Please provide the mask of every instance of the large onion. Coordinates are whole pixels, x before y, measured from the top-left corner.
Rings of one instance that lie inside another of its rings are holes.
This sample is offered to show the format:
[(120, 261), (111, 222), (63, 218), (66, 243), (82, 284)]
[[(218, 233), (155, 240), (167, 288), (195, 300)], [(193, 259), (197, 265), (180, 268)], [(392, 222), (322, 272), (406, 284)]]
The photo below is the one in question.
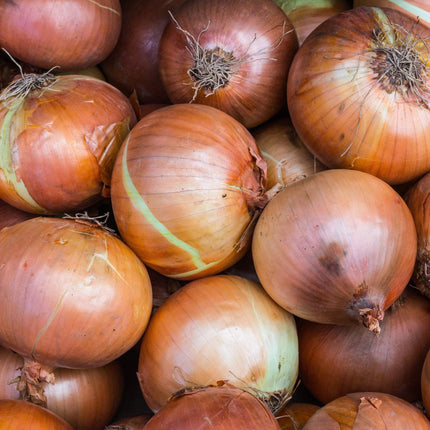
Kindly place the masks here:
[(383, 318), (384, 312), (400, 295), (405, 288), (412, 274), (417, 250), (417, 237), (413, 218), (405, 202), (387, 183), (368, 173), (344, 169), (329, 169), (314, 174), (283, 189), (266, 206), (257, 222), (253, 237), (252, 251), (256, 272), (264, 288), (276, 302), (292, 313), (304, 319), (322, 323), (345, 324), (363, 324), (375, 333), (379, 333), (379, 323)]
[(54, 0), (14, 0), (13, 2), (7, 1), (0, 2), (0, 46), (6, 48), (10, 54), (20, 60), (39, 67), (48, 69), (57, 66), (63, 69), (78, 69), (96, 65), (105, 58), (113, 49), (119, 37), (121, 26), (121, 6), (119, 0), (99, 0), (95, 1), (79, 0), (58, 1)]
[(149, 407), (155, 412), (165, 405), (171, 395), (184, 389), (213, 385), (222, 380), (248, 391), (265, 401), (275, 412), (290, 398), (296, 382), (298, 369), (298, 343), (295, 322), (293, 316), (273, 302), (260, 285), (250, 280), (233, 275), (217, 275), (192, 281), (167, 298), (154, 314), (142, 339), (138, 369), (138, 377), (144, 397)]
[(148, 266), (164, 275), (181, 279), (191, 279), (220, 272), (240, 259), (249, 246), (254, 220), (267, 200), (264, 188), (266, 177), (266, 165), (250, 132), (234, 118), (215, 108), (198, 104), (177, 104), (158, 109), (142, 118), (129, 134), (119, 153), (113, 170), (111, 191), (113, 212), (122, 238)]
[(430, 170), (430, 135), (427, 130), (430, 119), (429, 69), (430, 59), (427, 41), (430, 36), (430, 29), (404, 14), (393, 9), (383, 9), (363, 6), (340, 13), (326, 20), (311, 33), (300, 47), (292, 63), (287, 86), (289, 110), (294, 127), (305, 145), (328, 167), (356, 169), (370, 173), (392, 184), (398, 184), (414, 180)]
[(22, 210), (39, 214), (55, 214), (80, 210), (100, 201), (103, 195), (109, 195), (109, 187), (113, 165), (120, 146), (137, 119), (130, 102), (118, 89), (99, 79), (81, 75), (65, 75), (59, 76), (28, 74), (15, 81), (0, 93), (0, 137), (2, 142), (0, 156), (0, 198)]

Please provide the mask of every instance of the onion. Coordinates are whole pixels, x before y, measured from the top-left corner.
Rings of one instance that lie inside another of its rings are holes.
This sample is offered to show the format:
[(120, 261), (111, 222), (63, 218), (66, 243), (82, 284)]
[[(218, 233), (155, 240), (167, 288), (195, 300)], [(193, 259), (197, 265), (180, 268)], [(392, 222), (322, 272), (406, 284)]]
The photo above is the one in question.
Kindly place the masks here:
[(368, 173), (345, 169), (329, 169), (314, 174), (285, 188), (269, 201), (258, 220), (253, 234), (252, 251), (256, 272), (264, 288), (274, 300), (288, 311), (301, 318), (316, 322), (346, 325), (363, 324), (376, 334), (380, 331), (379, 323), (383, 318), (384, 312), (401, 294), (407, 285), (413, 271), (417, 248), (416, 230), (412, 216), (405, 202), (387, 183)]
[(302, 430), (384, 430), (388, 429), (393, 430), (403, 430), (407, 429), (422, 430), (426, 430), (430, 429), (430, 423), (423, 413), (409, 402), (386, 393), (364, 392), (357, 392), (340, 397), (323, 406), (311, 416)]
[(56, 214), (79, 211), (101, 200), (103, 196), (108, 195), (113, 165), (120, 146), (137, 119), (130, 102), (118, 89), (99, 79), (82, 75), (52, 76), (48, 74), (25, 74), (0, 93), (0, 137), (2, 141), (0, 161), (0, 198), (19, 209), (38, 214)]
[(53, 381), (53, 369), (60, 367), (78, 369), (104, 366), (123, 354), (139, 341), (147, 325), (151, 311), (152, 302), (151, 285), (146, 268), (134, 253), (117, 237), (105, 229), (85, 220), (43, 217), (37, 217), (0, 230), (0, 344), (20, 354), (25, 360), (20, 382), (24, 389), (36, 391), (40, 388), (38, 382)]
[(151, 412), (146, 414), (142, 414), (134, 416), (128, 416), (115, 421), (109, 425), (103, 430), (142, 430), (145, 424), (152, 418), (153, 414)]
[(250, 393), (231, 386), (221, 385), (217, 386), (200, 388), (174, 396), (159, 412), (155, 414), (143, 428), (145, 430), (173, 429), (178, 430), (201, 429), (234, 430), (279, 430), (280, 426), (271, 412), (265, 404)]
[(302, 179), (325, 168), (309, 151), (303, 144), (294, 129), (288, 116), (284, 115), (272, 119), (252, 130), (253, 135), (260, 151), (267, 164), (267, 183), (266, 187), (270, 189), (278, 184), (285, 186)]
[(159, 43), (165, 27), (169, 19), (168, 11), (174, 12), (185, 0), (126, 0), (121, 2), (122, 10), (122, 23), (121, 30), (117, 44), (110, 54), (100, 65), (108, 81), (129, 96), (135, 90), (140, 104), (167, 104), (169, 100), (163, 85), (159, 71), (158, 54)]
[(173, 15), (160, 40), (159, 53), (159, 66), (163, 84), (172, 103), (187, 103), (194, 102), (209, 105), (228, 113), (248, 128), (254, 127), (269, 119), (286, 105), (285, 89), (289, 67), (298, 46), (296, 34), (288, 18), (279, 6), (273, 0), (230, 0), (226, 2), (222, 0), (187, 0)]
[(427, 414), (430, 415), (430, 348), (426, 355), (422, 368), (421, 379), (421, 389), (422, 399), (423, 405)]
[(338, 397), (357, 391), (374, 391), (388, 393), (404, 399), (410, 402), (418, 401), (421, 397), (420, 379), (422, 366), (427, 352), (430, 348), (430, 301), (424, 298), (415, 290), (407, 288), (399, 299), (386, 311), (384, 319), (381, 324), (382, 336), (375, 336), (361, 326), (341, 326), (316, 323), (298, 319), (298, 325), (300, 376), (302, 382), (316, 399), (324, 403), (328, 403)]
[(111, 193), (113, 212), (121, 237), (136, 253), (146, 265), (166, 276), (186, 280), (218, 273), (237, 262), (249, 248), (254, 222), (267, 200), (264, 187), (266, 176), (266, 164), (261, 156), (250, 132), (234, 118), (215, 108), (203, 105), (177, 104), (158, 109), (142, 118), (132, 130), (122, 146), (115, 163), (112, 176)]
[(146, 404), (156, 413), (167, 403), (170, 396), (184, 389), (214, 385), (221, 380), (248, 391), (260, 398), (276, 413), (290, 398), (297, 380), (298, 364), (298, 343), (295, 322), (293, 316), (273, 302), (258, 283), (237, 276), (227, 275), (217, 275), (192, 281), (167, 298), (153, 315), (142, 338), (138, 367), (138, 378)]
[(0, 3), (0, 46), (7, 49), (10, 54), (20, 60), (41, 68), (49, 69), (53, 67), (59, 67), (63, 69), (81, 69), (95, 65), (104, 60), (114, 48), (119, 36), (121, 27), (121, 6), (119, 0), (100, 0), (96, 1), (76, 0), (61, 1), (53, 0), (14, 0), (13, 2), (5, 1)]
[(310, 34), (299, 49), (292, 63), (287, 84), (288, 106), (292, 122), (302, 141), (323, 164), (331, 168), (345, 168), (366, 171), (392, 184), (398, 184), (414, 180), (430, 170), (430, 138), (427, 125), (430, 121), (429, 96), (429, 53), (426, 42), (430, 36), (430, 30), (397, 10), (366, 7), (364, 6), (343, 12), (325, 21)]
[(0, 199), (0, 231), (4, 227), (11, 226), (16, 224), (22, 221), (36, 217), (37, 215), (29, 213), (30, 212), (23, 211), (12, 206)]
[(309, 403), (288, 403), (283, 410), (278, 413), (277, 418), (279, 424), (282, 430), (301, 430), (305, 424), (309, 419), (321, 406)]
[[(42, 404), (72, 425), (75, 430), (103, 430), (106, 424), (110, 422), (119, 406), (122, 396), (124, 384), (123, 371), (118, 361), (114, 360), (104, 366), (90, 369), (66, 369), (58, 368), (55, 372), (55, 384), (49, 384), (45, 382), (41, 384), (46, 400)], [(20, 400), (19, 386), (20, 370), (25, 362), (19, 355), (8, 349), (0, 347), (0, 399)], [(27, 398), (23, 400), (33, 401), (33, 399)]]
[(299, 44), (301, 45), (308, 35), (321, 23), (327, 19), (341, 12), (352, 8), (352, 1), (348, 0), (274, 0), (285, 12), (295, 28), (298, 38)]

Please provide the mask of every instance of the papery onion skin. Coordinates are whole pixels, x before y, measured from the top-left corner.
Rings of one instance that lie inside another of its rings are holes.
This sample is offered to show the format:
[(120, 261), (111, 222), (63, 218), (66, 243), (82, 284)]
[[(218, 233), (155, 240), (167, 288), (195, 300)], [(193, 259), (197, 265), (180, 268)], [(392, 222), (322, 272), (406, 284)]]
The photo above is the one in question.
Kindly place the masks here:
[(132, 248), (145, 264), (163, 275), (183, 280), (189, 280), (218, 273), (237, 262), (249, 248), (254, 219), (267, 200), (265, 195), (266, 165), (249, 131), (232, 117), (213, 107), (196, 104), (177, 104), (158, 109), (142, 118), (130, 133), (121, 148), (115, 163), (112, 176), (111, 193), (113, 212), (121, 237)]
[[(327, 20), (315, 29), (302, 44), (292, 62), (287, 85), (288, 108), (294, 126), (302, 141), (322, 163), (331, 168), (347, 168), (368, 172), (392, 184), (400, 184), (416, 179), (430, 170), (430, 137), (427, 126), (430, 120), (428, 92), (428, 52), (425, 41), (430, 35), (430, 30), (398, 11), (391, 9), (372, 8), (363, 6), (343, 12)], [(417, 72), (411, 78), (408, 74), (410, 69), (393, 66), (403, 63), (399, 55), (410, 59), (411, 67)]]
[(0, 45), (17, 59), (45, 69), (59, 67), (64, 70), (80, 69), (93, 66), (104, 60), (113, 49), (119, 37), (121, 26), (121, 6), (119, 0), (98, 0), (97, 2), (81, 0), (58, 1), (54, 0), (14, 0), (14, 2), (4, 1), (0, 3)]
[(379, 323), (383, 318), (384, 311), (397, 299), (406, 287), (413, 271), (417, 247), (416, 231), (412, 216), (405, 202), (387, 183), (367, 173), (345, 169), (329, 169), (314, 174), (285, 188), (269, 201), (258, 220), (253, 234), (252, 251), (256, 272), (264, 288), (275, 301), (294, 315), (315, 322), (337, 324), (363, 324), (375, 333), (379, 333)]
[(23, 429), (28, 430), (74, 430), (72, 426), (52, 412), (42, 407), (23, 400), (0, 400), (0, 429), (10, 429), (19, 430)]
[(280, 426), (268, 407), (253, 395), (247, 392), (232, 386), (219, 386), (197, 389), (174, 397), (158, 412), (151, 419), (142, 429), (147, 430), (157, 430), (161, 429), (172, 430), (206, 429), (227, 430), (233, 429), (238, 430), (279, 430)]
[(145, 266), (123, 241), (113, 234), (94, 224), (71, 219), (44, 217), (37, 217), (0, 230), (0, 321), (0, 344), (18, 353), (22, 356), (47, 366), (73, 368), (100, 367), (114, 360), (131, 348), (141, 338), (149, 319), (152, 303), (151, 283)]
[(422, 430), (426, 430), (430, 429), (430, 423), (426, 417), (420, 410), (410, 403), (404, 400), (386, 393), (366, 392), (357, 392), (340, 397), (323, 406), (311, 416), (303, 428), (303, 430), (380, 430), (403, 430), (407, 429)]
[[(103, 430), (106, 424), (110, 422), (119, 406), (121, 401), (124, 387), (124, 377), (122, 368), (119, 361), (115, 360), (102, 367), (87, 369), (69, 369), (59, 368), (55, 369), (55, 380), (54, 384), (41, 383), (48, 401), (46, 407), (73, 426), (74, 430)], [(20, 376), (20, 369), (24, 363), (22, 357), (10, 350), (0, 347), (0, 399), (19, 400), (18, 381), (11, 383), (14, 379)]]
[(421, 378), (421, 389), (422, 399), (423, 405), (427, 414), (430, 415), (430, 348), (429, 351), (426, 355), (422, 369)]
[(38, 214), (59, 214), (79, 211), (101, 200), (104, 195), (109, 195), (110, 180), (114, 162), (120, 146), (130, 130), (136, 122), (136, 116), (129, 100), (117, 89), (111, 85), (96, 78), (79, 75), (54, 76), (44, 87), (35, 89), (23, 98), (13, 97), (7, 98), (0, 106), (0, 138), (3, 146), (0, 155), (0, 198), (19, 209)]
[(224, 380), (265, 400), (275, 410), (288, 400), (296, 383), (298, 368), (298, 342), (294, 318), (271, 300), (258, 283), (240, 277), (228, 275), (217, 275), (192, 281), (170, 296), (155, 312), (142, 339), (138, 368), (138, 379), (147, 405), (155, 412), (167, 403), (170, 396), (184, 389), (215, 384), (219, 380)]
[[(290, 21), (280, 7), (270, 0), (231, 0), (227, 2), (220, 0), (187, 0), (175, 13), (161, 37), (159, 51), (159, 64), (162, 81), (172, 103), (187, 103), (194, 102), (212, 106), (229, 114), (249, 128), (257, 126), (270, 118), (286, 105), (285, 88), (290, 65), (298, 46), (296, 33)], [(209, 66), (216, 63), (217, 67)]]
[(388, 393), (412, 402), (421, 400), (420, 380), (422, 368), (426, 354), (430, 346), (430, 334), (427, 328), (430, 326), (430, 300), (424, 299), (419, 292), (411, 288), (407, 288), (400, 298), (385, 312), (384, 319), (381, 323), (381, 336), (375, 336), (361, 326), (341, 326), (315, 323), (299, 319), (297, 321), (299, 344), (300, 379), (314, 397), (323, 403), (327, 403), (347, 393), (359, 391), (375, 391)]

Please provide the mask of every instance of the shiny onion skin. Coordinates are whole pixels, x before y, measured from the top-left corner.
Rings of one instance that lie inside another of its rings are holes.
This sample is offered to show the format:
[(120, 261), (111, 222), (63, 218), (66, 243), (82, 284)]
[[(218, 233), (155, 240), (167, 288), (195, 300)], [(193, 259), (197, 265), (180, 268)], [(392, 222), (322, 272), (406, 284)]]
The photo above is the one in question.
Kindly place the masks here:
[(430, 300), (430, 269), (429, 271), (430, 260), (430, 202), (429, 198), (430, 194), (430, 173), (427, 173), (409, 188), (405, 193), (404, 198), (413, 216), (416, 226), (418, 243), (417, 248), (417, 257), (414, 272), (411, 281), (416, 288)]
[(172, 103), (187, 103), (194, 102), (212, 106), (229, 114), (250, 129), (268, 120), (286, 105), (285, 89), (289, 67), (298, 47), (297, 37), (294, 28), (282, 9), (271, 0), (228, 0), (187, 0), (173, 15), (160, 40), (159, 53), (159, 64), (162, 81)]
[(267, 183), (266, 188), (270, 189), (278, 184), (285, 186), (302, 179), (326, 168), (313, 155), (301, 141), (294, 129), (288, 116), (282, 116), (273, 118), (258, 127), (254, 128), (252, 132), (261, 153), (267, 164)]
[(258, 220), (253, 234), (252, 251), (256, 272), (264, 288), (277, 303), (298, 317), (316, 322), (346, 325), (362, 324), (378, 335), (380, 330), (379, 323), (383, 318), (384, 312), (401, 294), (406, 287), (413, 271), (417, 248), (416, 230), (412, 216), (405, 202), (387, 183), (368, 173), (345, 169), (329, 169), (314, 174), (285, 188), (269, 201)]
[(189, 280), (218, 273), (237, 262), (249, 247), (254, 220), (267, 200), (265, 191), (266, 163), (260, 154), (251, 133), (234, 118), (215, 108), (199, 104), (177, 104), (158, 109), (143, 117), (132, 130), (121, 147), (115, 163), (112, 176), (111, 193), (113, 212), (121, 237), (136, 253), (146, 265), (166, 276), (183, 280)]
[(341, 12), (352, 8), (352, 0), (274, 0), (283, 10), (287, 15), (294, 27), (296, 31), (300, 46), (306, 38), (316, 27), (327, 19)]
[(298, 342), (294, 317), (274, 303), (258, 283), (241, 277), (228, 275), (217, 275), (192, 281), (170, 296), (153, 315), (142, 339), (140, 351), (137, 376), (147, 405), (155, 412), (159, 411), (175, 393), (188, 388), (215, 385), (219, 379), (246, 390), (265, 401), (273, 411), (280, 409), (289, 399), (296, 384), (298, 368)]
[(122, 23), (120, 35), (117, 44), (110, 54), (100, 65), (108, 81), (129, 96), (135, 90), (140, 104), (168, 104), (169, 99), (163, 85), (159, 71), (158, 54), (159, 43), (164, 29), (169, 20), (168, 10), (173, 13), (185, 0), (127, 0), (121, 1), (122, 11)]
[(386, 311), (384, 319), (381, 323), (381, 335), (377, 336), (360, 326), (345, 326), (321, 324), (299, 319), (297, 320), (299, 347), (300, 379), (315, 398), (324, 404), (350, 392), (363, 391), (375, 391), (388, 393), (413, 403), (421, 399), (420, 376), (426, 354), (430, 347), (430, 302), (417, 291), (408, 287), (400, 298)]
[[(42, 385), (47, 402), (43, 406), (55, 413), (73, 426), (74, 430), (103, 430), (106, 424), (110, 422), (119, 406), (122, 399), (124, 384), (124, 377), (122, 368), (119, 361), (115, 360), (101, 367), (88, 369), (69, 369), (59, 368), (55, 370), (55, 382), (51, 384), (44, 382)], [(20, 370), (24, 363), (22, 357), (10, 350), (0, 347), (0, 399), (20, 400), (19, 385)], [(22, 399), (30, 401), (32, 399)]]
[(411, 181), (430, 171), (430, 138), (427, 125), (430, 121), (429, 76), (429, 54), (427, 41), (430, 36), (430, 30), (415, 20), (394, 9), (371, 8), (363, 6), (343, 12), (325, 21), (312, 32), (300, 47), (291, 65), (287, 86), (288, 108), (294, 127), (305, 145), (325, 165), (331, 168), (345, 168), (366, 171), (394, 185)]
[[(112, 170), (120, 145), (136, 122), (136, 115), (130, 102), (117, 88), (97, 78), (80, 75), (67, 75), (57, 76), (29, 74), (14, 82), (15, 86), (4, 89), (0, 94), (0, 139), (2, 144), (0, 154), (0, 198), (19, 209), (38, 214), (59, 214), (79, 211), (101, 200), (102, 196), (108, 195)], [(30, 81), (31, 93), (22, 93), (22, 86)], [(11, 94), (17, 88), (21, 95)]]
[(44, 217), (37, 217), (0, 230), (0, 344), (20, 354), (31, 364), (41, 364), (48, 367), (85, 368), (102, 366), (112, 361), (130, 349), (141, 338), (149, 319), (152, 302), (151, 284), (145, 266), (123, 241), (116, 236), (93, 223), (72, 219)]
[(155, 414), (143, 428), (143, 430), (188, 430), (192, 429), (207, 430), (280, 430), (279, 424), (267, 405), (248, 392), (231, 386), (220, 385), (216, 386), (199, 388), (173, 397), (160, 411)]
[(303, 428), (303, 430), (407, 430), (426, 430), (430, 429), (430, 423), (426, 416), (416, 407), (410, 403), (404, 400), (386, 393), (366, 392), (357, 392), (340, 397), (323, 406), (311, 416)]
[(62, 70), (73, 69), (79, 69), (93, 66), (105, 59), (114, 48), (119, 37), (121, 26), (121, 6), (119, 0), (99, 0), (95, 1), (79, 0), (60, 1), (56, 0), (16, 0), (0, 2), (0, 45), (8, 51), (15, 58), (41, 68), (48, 69), (59, 66)]
[(430, 415), (430, 347), (429, 351), (426, 355), (422, 369), (421, 378), (421, 389), (422, 399), (423, 405), (427, 414)]
[(282, 430), (301, 430), (309, 418), (321, 407), (315, 404), (296, 402), (291, 402), (286, 405), (277, 415), (277, 419), (280, 426)]
[(75, 430), (71, 425), (54, 413), (41, 406), (22, 400), (0, 400), (0, 430)]

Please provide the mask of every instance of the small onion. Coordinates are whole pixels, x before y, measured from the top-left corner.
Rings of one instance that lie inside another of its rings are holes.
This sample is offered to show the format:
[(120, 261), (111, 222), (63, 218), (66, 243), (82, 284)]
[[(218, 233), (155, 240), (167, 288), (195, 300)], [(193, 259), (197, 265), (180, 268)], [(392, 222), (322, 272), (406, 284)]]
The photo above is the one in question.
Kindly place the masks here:
[(426, 355), (422, 369), (421, 378), (421, 389), (422, 399), (423, 405), (427, 414), (430, 415), (430, 348)]
[(0, 400), (0, 428), (6, 430), (12, 429), (17, 430), (74, 430), (71, 425), (54, 413), (42, 407), (23, 400)]
[(298, 370), (298, 342), (295, 321), (292, 315), (274, 303), (258, 283), (237, 276), (227, 275), (217, 275), (192, 281), (167, 298), (153, 315), (142, 339), (138, 367), (138, 379), (147, 405), (155, 412), (159, 411), (175, 393), (188, 388), (216, 385), (217, 381), (222, 380), (248, 391), (265, 401), (273, 411), (280, 409), (290, 398), (296, 383)]
[[(101, 367), (86, 369), (67, 369), (59, 368), (55, 370), (55, 382), (51, 384), (44, 382), (41, 385), (44, 391), (43, 406), (61, 417), (73, 426), (74, 430), (103, 430), (106, 424), (110, 422), (119, 406), (122, 398), (124, 383), (123, 371), (119, 362), (116, 360)], [(20, 371), (25, 361), (19, 355), (8, 349), (0, 347), (0, 399), (20, 400), (19, 383)], [(25, 398), (24, 400), (32, 401), (37, 399)]]
[(103, 196), (108, 195), (112, 170), (120, 145), (136, 122), (136, 116), (129, 100), (115, 87), (97, 78), (80, 75), (53, 76), (48, 74), (27, 74), (14, 81), (0, 93), (0, 136), (2, 144), (0, 158), (0, 198), (19, 209), (38, 214), (60, 214), (66, 212), (76, 212), (101, 200)]
[(251, 134), (243, 125), (227, 114), (213, 107), (196, 104), (177, 104), (158, 109), (143, 117), (131, 131), (121, 148), (115, 163), (112, 176), (111, 193), (113, 212), (121, 237), (136, 253), (146, 265), (166, 276), (187, 280), (218, 273), (237, 262), (249, 248), (254, 221), (267, 200), (265, 191), (266, 165)]
[(430, 170), (430, 135), (427, 130), (430, 119), (430, 94), (428, 90), (430, 82), (430, 52), (426, 42), (430, 36), (430, 29), (397, 10), (362, 6), (339, 13), (320, 24), (307, 38), (300, 47), (292, 62), (287, 85), (288, 107), (292, 122), (302, 141), (323, 164), (331, 168), (344, 168), (360, 170), (374, 175), (391, 184), (398, 184), (414, 180)]
[(121, 27), (121, 6), (119, 0), (100, 0), (96, 1), (78, 0), (59, 1), (55, 0), (14, 0), (13, 2), (5, 1), (0, 2), (0, 46), (6, 48), (11, 55), (20, 60), (41, 68), (49, 69), (53, 67), (61, 67), (61, 69), (81, 69), (95, 65), (104, 59), (114, 48), (119, 36)]
[(160, 411), (155, 414), (142, 430), (188, 430), (192, 429), (207, 430), (213, 429), (218, 430), (279, 430), (280, 426), (268, 407), (264, 403), (248, 392), (231, 386), (222, 385), (218, 386), (200, 388), (174, 396)]
[(417, 408), (410, 403), (404, 400), (386, 393), (368, 392), (357, 392), (340, 397), (330, 402), (323, 406), (311, 416), (303, 428), (303, 430), (386, 430), (388, 429), (393, 430), (430, 430), (430, 423), (426, 416)]
[(361, 326), (344, 326), (314, 323), (309, 321), (298, 319), (299, 357), (300, 379), (314, 397), (323, 403), (327, 403), (343, 395), (358, 391), (374, 391), (388, 393), (412, 402), (417, 401), (421, 398), (420, 380), (422, 368), (426, 354), (430, 347), (430, 300), (424, 299), (419, 292), (411, 288), (407, 288), (402, 295), (385, 313), (384, 319), (381, 323), (382, 336), (375, 336)]
[(254, 127), (268, 120), (286, 105), (285, 88), (290, 65), (298, 46), (296, 33), (288, 18), (279, 6), (273, 0), (228, 0), (187, 0), (172, 16), (172, 20), (168, 23), (160, 41), (159, 52), (159, 64), (162, 81), (172, 103), (187, 103), (194, 102), (212, 106), (229, 114), (249, 128)]
[(383, 318), (384, 312), (401, 294), (406, 287), (413, 271), (417, 248), (417, 237), (413, 218), (405, 202), (387, 183), (368, 173), (345, 169), (329, 169), (314, 174), (285, 188), (269, 201), (258, 220), (253, 234), (252, 251), (256, 272), (264, 288), (277, 303), (296, 316), (315, 322), (345, 325), (362, 324), (375, 333), (379, 333), (379, 323)]
[(306, 423), (309, 419), (321, 406), (309, 403), (292, 403), (288, 403), (277, 415), (277, 419), (280, 426), (282, 430), (301, 430)]

